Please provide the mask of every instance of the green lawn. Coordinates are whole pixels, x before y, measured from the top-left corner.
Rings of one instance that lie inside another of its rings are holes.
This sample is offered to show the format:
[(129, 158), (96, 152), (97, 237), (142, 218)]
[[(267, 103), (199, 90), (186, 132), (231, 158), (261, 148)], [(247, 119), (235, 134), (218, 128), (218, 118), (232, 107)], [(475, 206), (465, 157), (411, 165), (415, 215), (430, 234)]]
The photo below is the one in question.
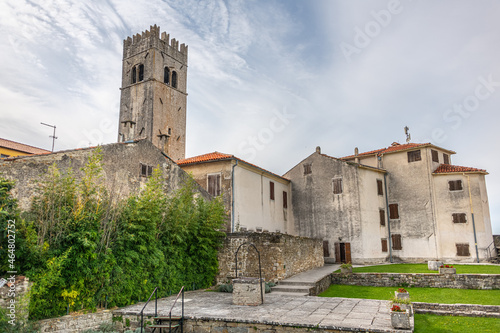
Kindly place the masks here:
[[(438, 273), (438, 271), (429, 271), (426, 264), (392, 264), (388, 265), (367, 266), (363, 267), (354, 267), (353, 270), (354, 273), (372, 272), (389, 273)], [(456, 268), (457, 274), (500, 274), (500, 266), (486, 265), (453, 265), (454, 268)], [(334, 272), (341, 272), (338, 270)]]
[(440, 332), (465, 332), (470, 333), (495, 332), (500, 332), (500, 320), (496, 318), (460, 317), (454, 316), (442, 316), (427, 314), (415, 314), (415, 333)]
[[(500, 305), (500, 290), (482, 290), (460, 289), (438, 288), (405, 288), (410, 292), (411, 301), (416, 302), (441, 303), (452, 304), (458, 303), (467, 304)], [(321, 297), (336, 297), (355, 298), (372, 299), (389, 300), (394, 296), (394, 292), (398, 287), (380, 287), (360, 286), (338, 285), (331, 285), (327, 290), (319, 295)]]

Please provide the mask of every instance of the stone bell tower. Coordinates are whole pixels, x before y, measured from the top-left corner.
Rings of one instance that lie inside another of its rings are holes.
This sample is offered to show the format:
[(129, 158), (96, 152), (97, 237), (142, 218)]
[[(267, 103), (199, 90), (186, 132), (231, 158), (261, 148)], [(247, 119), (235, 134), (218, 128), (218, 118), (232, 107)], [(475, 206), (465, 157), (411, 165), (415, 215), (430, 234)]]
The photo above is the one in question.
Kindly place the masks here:
[(141, 34), (137, 34), (124, 40), (122, 77), (118, 142), (123, 142), (138, 139), (148, 139), (157, 147), (175, 161), (185, 158), (186, 127), (187, 83), (187, 66), (188, 46), (181, 44), (175, 39), (170, 40), (169, 35), (164, 32), (160, 35), (160, 28), (155, 25)]

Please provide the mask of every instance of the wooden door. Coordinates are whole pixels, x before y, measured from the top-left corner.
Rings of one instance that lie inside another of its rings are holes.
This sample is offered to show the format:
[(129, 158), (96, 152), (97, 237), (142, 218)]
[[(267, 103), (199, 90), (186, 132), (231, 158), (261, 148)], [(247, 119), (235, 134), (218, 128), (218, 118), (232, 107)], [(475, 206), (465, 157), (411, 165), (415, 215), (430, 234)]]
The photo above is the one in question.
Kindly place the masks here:
[(323, 243), (323, 247), (324, 257), (330, 257), (329, 248), (329, 244), (328, 240), (324, 240)]
[(351, 256), (351, 252), (350, 243), (345, 243), (345, 257), (346, 263), (352, 263)]
[(340, 246), (340, 242), (339, 244), (338, 242), (334, 244), (335, 248), (335, 260), (337, 263), (341, 263)]

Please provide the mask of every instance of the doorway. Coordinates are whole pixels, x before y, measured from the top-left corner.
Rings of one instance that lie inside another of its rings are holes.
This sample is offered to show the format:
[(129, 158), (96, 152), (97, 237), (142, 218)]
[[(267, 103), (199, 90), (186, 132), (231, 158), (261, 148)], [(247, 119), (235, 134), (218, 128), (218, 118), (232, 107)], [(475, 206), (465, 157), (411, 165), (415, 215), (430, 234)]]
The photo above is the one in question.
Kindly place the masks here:
[(335, 243), (335, 254), (336, 262), (339, 263), (350, 263), (352, 262), (351, 257), (351, 250), (350, 243), (345, 243), (337, 242), (339, 243)]

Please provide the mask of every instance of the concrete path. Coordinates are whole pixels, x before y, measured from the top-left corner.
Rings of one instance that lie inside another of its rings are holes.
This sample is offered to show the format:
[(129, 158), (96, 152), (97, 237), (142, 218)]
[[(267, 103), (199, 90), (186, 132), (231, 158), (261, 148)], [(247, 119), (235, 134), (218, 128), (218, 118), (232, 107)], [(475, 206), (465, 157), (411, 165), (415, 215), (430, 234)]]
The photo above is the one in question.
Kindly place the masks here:
[(341, 266), (337, 264), (333, 265), (327, 264), (327, 265), (300, 273), (284, 280), (278, 282), (278, 286), (272, 287), (272, 294), (278, 294), (298, 296), (302, 296), (315, 295), (314, 290), (317, 290), (317, 285), (323, 279)]
[[(220, 321), (262, 324), (325, 329), (362, 332), (410, 332), (406, 330), (396, 330), (392, 328), (389, 309), (390, 301), (340, 298), (331, 298), (304, 296), (289, 296), (272, 294), (266, 294), (264, 304), (259, 306), (241, 306), (232, 304), (232, 294), (216, 292), (193, 291), (185, 293), (185, 318), (190, 319), (213, 320)], [(170, 297), (158, 300), (159, 315), (167, 315), (175, 297)], [(119, 315), (137, 315), (143, 307), (143, 303), (113, 311)], [(145, 311), (145, 315), (154, 315), (154, 302), (150, 302)], [(181, 314), (180, 306), (176, 305), (172, 315), (177, 316)]]

